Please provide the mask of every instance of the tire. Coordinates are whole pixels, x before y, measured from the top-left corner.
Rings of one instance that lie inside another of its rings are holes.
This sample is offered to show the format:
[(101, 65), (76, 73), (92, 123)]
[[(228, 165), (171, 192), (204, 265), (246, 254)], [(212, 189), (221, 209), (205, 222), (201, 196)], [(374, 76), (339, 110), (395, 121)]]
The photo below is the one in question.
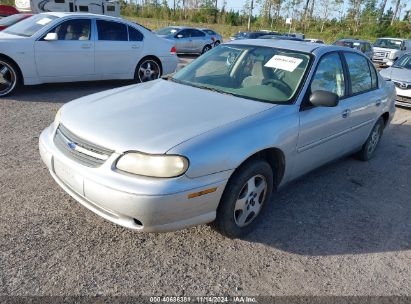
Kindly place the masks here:
[(3, 97), (12, 94), (18, 87), (21, 82), (21, 79), (19, 71), (15, 64), (5, 59), (0, 58), (0, 97)]
[(265, 207), (270, 200), (273, 187), (273, 173), (271, 167), (266, 161), (260, 159), (256, 159), (248, 162), (241, 166), (230, 179), (225, 189), (217, 210), (216, 220), (212, 224), (213, 228), (229, 238), (238, 238), (243, 236), (252, 231), (256, 224), (256, 220), (263, 211)]
[(201, 55), (202, 54), (203, 54), (209, 51), (209, 49), (210, 51), (212, 47), (209, 45), (205, 45), (203, 48)]
[(380, 117), (374, 126), (369, 136), (359, 152), (357, 154), (358, 158), (363, 161), (367, 161), (371, 159), (375, 154), (375, 151), (377, 147), (383, 133), (384, 125), (384, 121), (382, 117)]
[(157, 79), (161, 77), (162, 73), (161, 65), (159, 61), (157, 59), (150, 57), (146, 58), (143, 58), (137, 65), (134, 78), (138, 83), (145, 82)]

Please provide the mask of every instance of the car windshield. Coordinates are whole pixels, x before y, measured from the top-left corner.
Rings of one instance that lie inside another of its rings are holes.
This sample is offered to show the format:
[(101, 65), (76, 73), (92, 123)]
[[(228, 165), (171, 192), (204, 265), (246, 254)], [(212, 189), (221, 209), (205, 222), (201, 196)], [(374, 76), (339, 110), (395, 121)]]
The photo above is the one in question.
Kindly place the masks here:
[(5, 33), (26, 37), (30, 37), (43, 28), (52, 21), (59, 18), (53, 15), (43, 14), (38, 14), (21, 21), (4, 30)]
[(159, 30), (155, 32), (158, 35), (172, 35), (178, 32), (178, 29), (176, 28), (171, 27), (168, 27), (160, 29)]
[(402, 68), (406, 69), (411, 70), (411, 55), (404, 55), (397, 60), (393, 66), (394, 67), (398, 68)]
[(377, 39), (377, 40), (374, 45), (376, 47), (386, 48), (391, 49), (400, 49), (402, 44), (401, 40), (387, 39)]
[(249, 99), (272, 103), (278, 103), (283, 104), (290, 103), (294, 97), (305, 74), (310, 60), (309, 54), (296, 51), (286, 50), (269, 47), (242, 45), (220, 45), (219, 47), (211, 50), (200, 57), (192, 63), (175, 74), (170, 80), (192, 86)]
[(13, 15), (0, 19), (0, 26), (9, 26), (16, 23), (17, 22), (23, 18), (24, 18), (24, 15), (22, 14), (16, 14), (14, 15)]

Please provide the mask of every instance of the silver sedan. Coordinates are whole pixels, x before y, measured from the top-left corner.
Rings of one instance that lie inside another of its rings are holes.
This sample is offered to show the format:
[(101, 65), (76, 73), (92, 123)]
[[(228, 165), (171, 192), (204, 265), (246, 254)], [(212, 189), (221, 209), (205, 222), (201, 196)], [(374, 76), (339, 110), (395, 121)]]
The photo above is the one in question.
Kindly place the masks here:
[(189, 27), (179, 26), (173, 26), (160, 29), (161, 30), (156, 31), (157, 36), (164, 38), (173, 42), (175, 45), (177, 53), (185, 53), (202, 54), (210, 50), (213, 46), (215, 42), (210, 35), (198, 29)]
[(391, 82), (383, 81), (367, 57), (355, 50), (333, 46), (323, 46), (292, 41), (242, 40), (221, 45), (202, 56), (167, 80), (163, 79), (137, 85), (123, 87), (81, 98), (66, 104), (59, 110), (53, 123), (42, 132), (39, 141), (41, 157), (55, 180), (63, 189), (80, 203), (105, 219), (131, 229), (150, 232), (169, 231), (211, 222), (218, 231), (230, 237), (239, 237), (251, 231), (272, 199), (272, 193), (294, 179), (337, 158), (355, 153), (360, 160), (368, 160), (373, 157), (385, 127), (390, 123), (395, 111), (395, 89)]

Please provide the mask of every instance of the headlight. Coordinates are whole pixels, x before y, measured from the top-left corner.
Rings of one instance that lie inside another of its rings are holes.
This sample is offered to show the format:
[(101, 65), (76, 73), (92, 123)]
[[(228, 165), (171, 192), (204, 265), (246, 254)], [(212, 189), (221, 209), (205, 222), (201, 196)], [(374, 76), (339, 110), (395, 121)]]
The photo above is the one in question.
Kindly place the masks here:
[(187, 171), (189, 164), (188, 159), (182, 156), (174, 155), (153, 155), (136, 152), (129, 152), (118, 159), (116, 167), (120, 170), (138, 175), (166, 178), (174, 177), (182, 175)]
[(61, 113), (61, 107), (57, 112), (55, 116), (54, 123), (55, 127), (57, 127), (60, 121)]

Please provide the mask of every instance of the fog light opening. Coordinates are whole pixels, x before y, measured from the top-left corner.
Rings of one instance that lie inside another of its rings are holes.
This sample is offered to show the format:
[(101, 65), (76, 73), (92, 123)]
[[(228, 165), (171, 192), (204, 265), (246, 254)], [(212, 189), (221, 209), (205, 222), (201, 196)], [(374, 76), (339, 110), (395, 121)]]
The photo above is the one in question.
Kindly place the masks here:
[(134, 223), (137, 225), (142, 227), (143, 226), (142, 222), (135, 218), (133, 218)]

